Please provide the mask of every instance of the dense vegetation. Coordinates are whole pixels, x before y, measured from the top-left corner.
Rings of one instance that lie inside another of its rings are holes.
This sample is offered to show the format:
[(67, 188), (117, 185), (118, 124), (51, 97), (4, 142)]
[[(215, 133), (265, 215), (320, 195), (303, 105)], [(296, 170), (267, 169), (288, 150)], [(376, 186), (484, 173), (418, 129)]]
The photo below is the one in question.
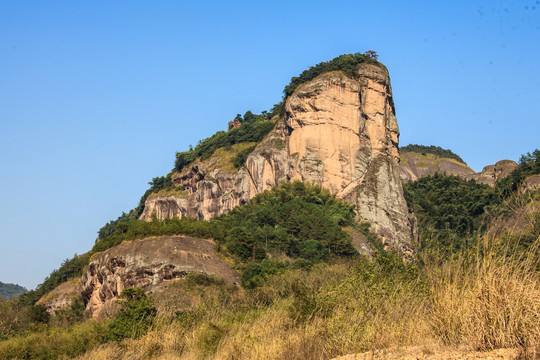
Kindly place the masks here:
[[(464, 249), (475, 244), (479, 236), (483, 234), (488, 221), (495, 221), (498, 216), (505, 213), (510, 213), (518, 207), (533, 200), (534, 196), (530, 194), (523, 194), (517, 191), (528, 176), (540, 173), (540, 150), (537, 150), (522, 156), (516, 169), (507, 177), (498, 181), (494, 188), (458, 177), (438, 174), (421, 178), (416, 181), (404, 184), (404, 193), (410, 210), (414, 211), (419, 224), (420, 247), (445, 251), (449, 253)], [(537, 239), (539, 230), (535, 230), (540, 224), (540, 215), (530, 220), (535, 224), (529, 234), (520, 234), (522, 245), (531, 245)]]
[(7, 283), (0, 282), (0, 297), (2, 297), (6, 299), (10, 299), (27, 291), (27, 289), (19, 285)]
[(506, 197), (510, 195), (518, 189), (526, 178), (531, 175), (540, 174), (540, 149), (535, 149), (532, 153), (528, 153), (520, 157), (519, 164), (509, 176), (501, 180), (497, 184), (497, 188), (502, 197)]
[(477, 183), (473, 180), (468, 181), (456, 176), (436, 174), (420, 178), (416, 181), (403, 184), (404, 194), (409, 206), (409, 210), (414, 212), (418, 221), (420, 244), (421, 248), (432, 248), (451, 252), (463, 249), (480, 228), (483, 223), (485, 210), (497, 200), (494, 189), (487, 185)]
[(118, 301), (121, 305), (121, 309), (112, 321), (109, 323), (108, 330), (104, 335), (102, 339), (103, 342), (118, 341), (128, 338), (137, 338), (146, 333), (146, 332), (151, 325), (157, 313), (154, 303), (154, 299), (147, 296), (143, 289), (139, 288), (128, 288), (123, 290), (119, 297)]
[(448, 149), (444, 149), (438, 146), (431, 145), (431, 146), (420, 145), (414, 144), (410, 144), (400, 148), (400, 153), (410, 152), (414, 152), (424, 154), (422, 155), (429, 154), (433, 154), (442, 157), (447, 158), (454, 159), (464, 164), (466, 164), (461, 157), (456, 154)]
[(318, 186), (312, 186), (299, 182), (287, 183), (256, 196), (245, 205), (234, 209), (229, 213), (210, 221), (197, 221), (189, 218), (157, 220), (146, 222), (135, 219), (119, 223), (114, 232), (97, 242), (91, 253), (105, 250), (124, 241), (152, 236), (181, 234), (204, 238), (213, 238), (225, 256), (231, 256), (240, 267), (247, 267), (243, 279), (246, 286), (255, 286), (268, 274), (274, 273), (289, 266), (289, 262), (279, 262), (272, 258), (283, 256), (290, 259), (300, 259), (293, 265), (306, 267), (334, 256), (347, 257), (355, 254), (349, 235), (342, 230), (342, 226), (352, 226), (354, 215), (353, 207), (344, 203), (326, 190)]
[(210, 158), (215, 151), (220, 148), (235, 145), (233, 144), (252, 142), (259, 142), (271, 131), (276, 122), (269, 117), (274, 114), (254, 115), (251, 111), (247, 111), (243, 117), (239, 113), (235, 119), (241, 122), (241, 127), (227, 131), (219, 131), (210, 137), (203, 140), (193, 149), (183, 152), (176, 153), (175, 171), (180, 172), (187, 166), (197, 159), (204, 160)]
[(288, 85), (283, 89), (284, 97), (285, 99), (293, 93), (297, 87), (304, 83), (305, 83), (324, 73), (334, 71), (341, 71), (351, 78), (355, 78), (357, 76), (356, 69), (358, 64), (366, 62), (374, 63), (378, 63), (378, 61), (365, 54), (357, 53), (352, 54), (345, 54), (337, 57), (329, 61), (322, 62), (304, 71), (297, 77), (293, 77)]

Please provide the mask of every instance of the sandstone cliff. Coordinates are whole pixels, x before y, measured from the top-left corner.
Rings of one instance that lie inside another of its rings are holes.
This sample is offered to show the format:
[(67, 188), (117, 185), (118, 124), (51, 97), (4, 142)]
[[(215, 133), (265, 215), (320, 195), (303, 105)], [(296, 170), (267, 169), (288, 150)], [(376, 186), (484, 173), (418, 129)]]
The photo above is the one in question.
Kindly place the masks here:
[(154, 196), (148, 199), (141, 219), (148, 220), (154, 215), (160, 218), (190, 216), (201, 219), (210, 219), (241, 205), (257, 194), (285, 181), (298, 180), (318, 184), (328, 189), (350, 203), (355, 204), (358, 220), (372, 222), (372, 227), (389, 246), (402, 251), (409, 251), (411, 247), (411, 231), (407, 208), (403, 195), (400, 178), (398, 145), (399, 131), (395, 113), (389, 76), (386, 68), (380, 64), (363, 63), (358, 65), (355, 79), (340, 72), (327, 72), (298, 87), (285, 103), (286, 115), (278, 121), (275, 128), (255, 149), (248, 157), (245, 166), (238, 171), (216, 166), (220, 159), (215, 156), (203, 162), (196, 162), (180, 173), (173, 176), (174, 185), (184, 190), (183, 196), (175, 195)]
[(81, 281), (82, 295), (88, 312), (93, 316), (98, 316), (103, 309), (114, 304), (114, 301), (124, 288), (133, 287), (141, 287), (150, 292), (172, 280), (180, 278), (191, 272), (199, 272), (217, 276), (222, 278), (229, 284), (240, 283), (240, 279), (237, 273), (231, 269), (229, 265), (214, 254), (214, 245), (213, 241), (182, 236), (175, 236), (146, 239), (125, 243), (109, 249), (94, 256), (83, 272)]

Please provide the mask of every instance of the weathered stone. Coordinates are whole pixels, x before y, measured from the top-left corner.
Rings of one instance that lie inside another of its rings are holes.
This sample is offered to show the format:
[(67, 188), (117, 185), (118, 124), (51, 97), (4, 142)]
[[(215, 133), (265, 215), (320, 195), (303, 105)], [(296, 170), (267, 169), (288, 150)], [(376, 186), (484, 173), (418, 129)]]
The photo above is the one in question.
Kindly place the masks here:
[(239, 128), (243, 125), (242, 124), (238, 119), (234, 119), (234, 120), (229, 122), (228, 125), (228, 129), (229, 131), (235, 129)]
[(302, 85), (285, 102), (286, 115), (248, 157), (245, 167), (236, 172), (213, 166), (211, 161), (199, 162), (173, 177), (174, 186), (182, 186), (187, 197), (185, 201), (174, 199), (148, 199), (141, 219), (148, 220), (154, 213), (158, 218), (190, 216), (201, 219), (210, 219), (246, 202), (255, 195), (286, 181), (298, 180), (323, 186), (339, 197), (356, 206), (358, 220), (372, 222), (372, 229), (392, 248), (406, 252), (411, 249), (411, 227), (400, 181), (398, 144), (399, 130), (395, 115), (389, 76), (385, 67), (379, 64), (360, 64), (357, 69), (357, 76), (353, 79), (340, 72), (325, 73)]
[(93, 316), (99, 316), (100, 311), (116, 299), (123, 289), (131, 287), (141, 287), (150, 292), (154, 289), (172, 280), (180, 278), (191, 272), (198, 272), (221, 277), (229, 284), (240, 283), (240, 279), (237, 273), (231, 269), (229, 265), (214, 254), (214, 245), (213, 241), (182, 236), (176, 236), (146, 239), (124, 243), (93, 256), (89, 264), (84, 270), (81, 281), (82, 295), (88, 312)]
[(517, 162), (510, 160), (502, 160), (493, 165), (489, 165), (483, 168), (483, 170), (479, 173), (474, 174), (467, 177), (481, 183), (487, 184), (491, 186), (495, 185), (497, 181), (507, 176), (517, 167)]
[(462, 163), (454, 159), (445, 158), (431, 154), (422, 154), (414, 152), (406, 152), (400, 154), (400, 177), (403, 182), (414, 181), (420, 178), (428, 175), (432, 175), (436, 173), (442, 174), (459, 176), (465, 178), (469, 178), (475, 173), (473, 169)]
[(36, 305), (44, 305), (49, 313), (54, 314), (58, 310), (71, 306), (73, 302), (77, 297), (80, 299), (80, 291), (81, 287), (79, 279), (73, 279), (63, 283), (59, 285), (36, 302)]

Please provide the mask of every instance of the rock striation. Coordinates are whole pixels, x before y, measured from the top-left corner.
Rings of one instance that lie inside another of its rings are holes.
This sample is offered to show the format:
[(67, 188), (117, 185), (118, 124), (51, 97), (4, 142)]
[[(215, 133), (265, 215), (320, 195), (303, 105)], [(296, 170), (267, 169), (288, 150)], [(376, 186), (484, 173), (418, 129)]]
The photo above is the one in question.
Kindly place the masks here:
[(352, 78), (339, 71), (323, 73), (314, 79), (299, 86), (285, 101), (285, 116), (277, 122), (275, 128), (255, 149), (248, 157), (245, 166), (238, 171), (228, 170), (215, 165), (220, 159), (211, 159), (191, 165), (181, 173), (173, 176), (174, 185), (184, 188), (185, 196), (168, 195), (164, 197), (153, 197), (147, 201), (141, 219), (148, 220), (154, 215), (160, 218), (189, 216), (201, 219), (210, 219), (247, 202), (250, 198), (283, 182), (297, 180), (321, 185), (356, 207), (358, 221), (372, 222), (372, 228), (388, 246), (407, 253), (411, 248), (411, 225), (400, 179), (398, 142), (399, 134), (388, 71), (382, 64), (363, 63), (358, 65), (356, 75)]
[(188, 273), (197, 272), (213, 275), (223, 278), (228, 284), (241, 283), (238, 275), (229, 265), (214, 254), (214, 245), (213, 241), (182, 236), (174, 236), (145, 239), (121, 244), (93, 256), (89, 264), (84, 270), (81, 280), (81, 291), (87, 311), (94, 317), (99, 316), (103, 309), (111, 305), (123, 289), (131, 287), (140, 287), (151, 293), (155, 289), (175, 279), (181, 278)]

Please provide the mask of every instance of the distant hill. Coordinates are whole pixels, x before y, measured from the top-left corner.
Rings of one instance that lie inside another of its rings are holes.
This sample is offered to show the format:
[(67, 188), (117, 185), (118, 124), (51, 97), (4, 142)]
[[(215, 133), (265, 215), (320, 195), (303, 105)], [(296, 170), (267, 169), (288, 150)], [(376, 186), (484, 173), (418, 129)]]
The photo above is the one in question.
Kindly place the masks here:
[(459, 176), (463, 178), (471, 178), (475, 174), (474, 170), (467, 166), (465, 162), (456, 154), (450, 150), (435, 146), (429, 146), (412, 144), (400, 148), (400, 177), (403, 182), (414, 181), (428, 175), (433, 175), (437, 173), (442, 174)]
[(22, 293), (27, 291), (27, 289), (19, 285), (15, 284), (8, 283), (8, 284), (1, 282), (0, 283), (0, 296), (4, 298), (11, 299), (15, 296), (19, 295)]
[(399, 148), (402, 153), (406, 152), (410, 152), (421, 153), (422, 155), (431, 154), (436, 155), (443, 158), (447, 158), (454, 159), (466, 165), (465, 161), (459, 156), (452, 151), (448, 149), (444, 149), (438, 146), (433, 145), (429, 146), (414, 144), (410, 144)]

